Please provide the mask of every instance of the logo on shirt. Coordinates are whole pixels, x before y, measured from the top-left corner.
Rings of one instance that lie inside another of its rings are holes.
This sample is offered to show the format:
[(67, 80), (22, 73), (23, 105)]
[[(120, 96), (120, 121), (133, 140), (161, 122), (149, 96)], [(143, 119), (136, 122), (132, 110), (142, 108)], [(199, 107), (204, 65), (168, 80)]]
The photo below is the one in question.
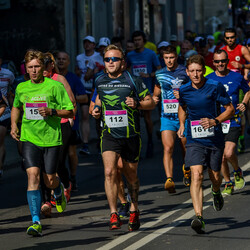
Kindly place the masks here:
[(240, 61), (241, 57), (240, 59), (240, 56), (236, 56), (235, 59), (236, 61)]
[(35, 96), (37, 97), (33, 97), (32, 96), (31, 101), (38, 102), (46, 102), (46, 96)]

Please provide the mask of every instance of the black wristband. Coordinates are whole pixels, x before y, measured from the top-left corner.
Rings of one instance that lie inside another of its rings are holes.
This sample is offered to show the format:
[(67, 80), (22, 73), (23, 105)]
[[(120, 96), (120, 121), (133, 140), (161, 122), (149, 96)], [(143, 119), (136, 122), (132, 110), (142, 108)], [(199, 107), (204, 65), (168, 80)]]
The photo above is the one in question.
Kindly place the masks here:
[(101, 107), (99, 105), (95, 105), (94, 108), (94, 109), (97, 108), (100, 110), (101, 110)]
[(219, 120), (215, 119), (214, 118), (216, 125), (219, 125), (220, 124)]
[(246, 108), (247, 108), (247, 104), (243, 102), (242, 103), (245, 107)]
[(50, 110), (52, 111), (51, 114), (51, 116), (56, 116), (57, 115), (57, 111), (54, 109)]

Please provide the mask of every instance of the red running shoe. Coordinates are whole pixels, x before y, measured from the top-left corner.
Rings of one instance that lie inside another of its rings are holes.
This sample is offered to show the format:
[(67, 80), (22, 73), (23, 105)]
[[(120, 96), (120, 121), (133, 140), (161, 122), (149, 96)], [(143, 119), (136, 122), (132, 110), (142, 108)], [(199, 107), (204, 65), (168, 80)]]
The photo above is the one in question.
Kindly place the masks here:
[(70, 199), (71, 195), (71, 192), (72, 186), (71, 182), (69, 182), (69, 186), (66, 190), (64, 187), (64, 194), (66, 198), (67, 202), (68, 203)]
[(41, 213), (47, 218), (51, 217), (51, 214), (52, 206), (50, 202), (45, 202), (41, 208)]
[(128, 225), (128, 230), (130, 231), (134, 231), (139, 229), (140, 228), (139, 211), (135, 211), (131, 212), (130, 210), (130, 217)]
[(110, 217), (111, 217), (110, 220), (110, 224), (109, 228), (110, 230), (119, 229), (121, 228), (122, 223), (118, 214), (118, 213), (115, 212), (111, 214)]

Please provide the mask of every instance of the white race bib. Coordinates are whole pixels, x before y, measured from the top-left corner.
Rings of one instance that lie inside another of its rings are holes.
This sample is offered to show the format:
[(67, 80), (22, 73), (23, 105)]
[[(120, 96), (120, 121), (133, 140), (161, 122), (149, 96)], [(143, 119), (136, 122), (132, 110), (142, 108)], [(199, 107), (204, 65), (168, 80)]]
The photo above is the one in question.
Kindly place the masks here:
[(106, 110), (105, 113), (105, 122), (108, 127), (111, 128), (125, 127), (128, 126), (128, 118), (127, 111), (125, 110)]
[(39, 113), (38, 108), (45, 107), (47, 107), (47, 103), (26, 103), (25, 107), (26, 107), (25, 111), (26, 117), (26, 119), (31, 120), (42, 120), (46, 118), (42, 116)]
[(191, 132), (192, 138), (202, 138), (214, 136), (214, 127), (212, 127), (208, 129), (204, 129), (200, 124), (201, 121), (199, 120), (194, 120), (196, 121), (191, 121)]
[(231, 120), (227, 120), (221, 123), (222, 131), (225, 135), (226, 134), (229, 132), (231, 122), (229, 121)]
[(178, 113), (178, 111), (179, 103), (177, 99), (164, 99), (163, 102), (164, 113)]
[(133, 75), (138, 76), (140, 76), (140, 72), (141, 73), (147, 74), (147, 68), (146, 64), (142, 64), (144, 65), (134, 65), (133, 68)]

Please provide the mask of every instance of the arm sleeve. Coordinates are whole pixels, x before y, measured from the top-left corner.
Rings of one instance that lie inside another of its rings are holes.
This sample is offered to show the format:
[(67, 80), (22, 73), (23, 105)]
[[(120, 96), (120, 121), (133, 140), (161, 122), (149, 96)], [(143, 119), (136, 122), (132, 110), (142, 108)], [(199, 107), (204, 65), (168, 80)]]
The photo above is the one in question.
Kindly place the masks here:
[(91, 101), (94, 102), (95, 102), (97, 95), (97, 89), (95, 88)]

